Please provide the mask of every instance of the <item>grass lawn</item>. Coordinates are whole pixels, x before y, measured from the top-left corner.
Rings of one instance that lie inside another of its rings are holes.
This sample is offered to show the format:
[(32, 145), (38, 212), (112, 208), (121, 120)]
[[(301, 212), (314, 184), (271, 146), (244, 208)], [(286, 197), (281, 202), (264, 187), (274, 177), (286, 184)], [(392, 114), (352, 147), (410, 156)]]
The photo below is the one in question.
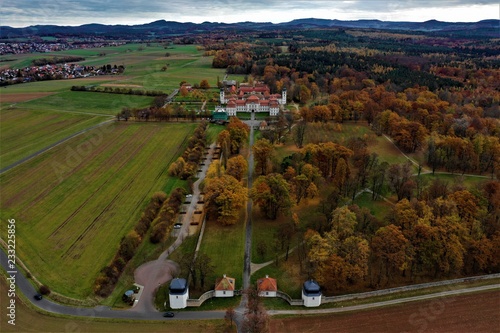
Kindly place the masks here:
[(301, 291), (302, 285), (306, 278), (300, 271), (297, 253), (295, 251), (290, 253), (288, 261), (284, 261), (284, 258), (278, 261), (278, 266), (276, 266), (275, 262), (255, 272), (251, 277), (251, 284), (256, 285), (258, 279), (263, 278), (267, 275), (277, 280), (278, 289), (286, 293), (293, 298), (301, 299)]
[[(254, 210), (252, 226), (252, 263), (263, 263), (275, 259), (276, 255), (284, 255), (286, 251), (281, 249), (276, 235), (281, 225), (287, 223), (292, 217), (279, 216), (277, 220), (269, 220), (264, 218), (262, 214), (258, 212), (258, 208), (254, 207)], [(264, 255), (259, 254), (258, 248), (260, 243), (265, 244), (264, 251)], [(295, 246), (296, 242), (292, 239), (291, 247)]]
[(22, 109), (8, 109), (0, 111), (0, 169), (20, 160), (48, 146), (77, 132), (95, 125), (108, 119), (107, 117), (76, 114), (51, 113)]
[(245, 225), (240, 218), (240, 222), (231, 226), (222, 226), (215, 221), (207, 221), (199, 253), (203, 253), (210, 257), (214, 266), (214, 271), (206, 280), (205, 290), (209, 290), (213, 289), (216, 279), (224, 274), (228, 276), (236, 279), (236, 289), (242, 288), (242, 276), (244, 260), (245, 236)]
[(376, 216), (380, 220), (384, 220), (387, 214), (392, 207), (391, 204), (381, 199), (379, 200), (372, 200), (372, 196), (371, 193), (362, 193), (352, 202), (360, 207), (365, 207), (369, 209), (372, 215)]
[(207, 144), (209, 145), (215, 142), (216, 142), (218, 135), (220, 132), (226, 129), (226, 127), (222, 125), (213, 124), (209, 124), (206, 131), (207, 140)]
[[(148, 124), (118, 123), (93, 130), (86, 134), (75, 138), (1, 175), (2, 190), (1, 219), (16, 219), (17, 253), (38, 279), (55, 291), (71, 297), (84, 298), (91, 295), (93, 282), (99, 271), (114, 256), (121, 238), (132, 229), (152, 194), (161, 189), (166, 182), (168, 166), (181, 152), (187, 139), (197, 124)], [(0, 230), (6, 232), (4, 224)]]

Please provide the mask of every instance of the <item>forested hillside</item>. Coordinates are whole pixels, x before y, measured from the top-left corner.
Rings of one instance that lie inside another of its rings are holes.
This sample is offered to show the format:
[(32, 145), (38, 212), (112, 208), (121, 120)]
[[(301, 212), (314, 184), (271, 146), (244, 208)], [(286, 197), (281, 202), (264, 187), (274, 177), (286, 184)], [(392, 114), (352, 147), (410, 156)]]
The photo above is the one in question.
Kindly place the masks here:
[[(274, 122), (273, 130), (262, 132), (263, 138), (255, 143), (256, 172), (259, 176), (249, 194), (270, 224), (284, 216), (284, 222), (274, 235), (279, 241), (275, 248), (288, 251), (295, 239), (302, 277), (315, 277), (328, 293), (465, 275), (498, 272), (500, 268), (500, 108), (500, 45), (487, 37), (455, 36), (438, 33), (322, 28), (245, 36), (233, 39), (212, 38), (204, 40), (206, 55), (214, 55), (213, 67), (226, 68), (229, 74), (242, 74), (249, 83), (263, 80), (275, 93), (287, 88), (290, 111)], [(400, 155), (406, 162), (377, 153), (374, 143), (385, 137), (398, 147)], [(385, 208), (369, 209), (355, 203), (362, 192), (379, 207), (383, 197), (387, 202)], [(368, 127), (366, 134), (347, 136), (341, 129), (354, 124)], [(301, 214), (305, 209), (301, 201), (318, 202), (312, 217)], [(446, 173), (468, 176), (478, 182), (465, 182), (463, 177), (445, 178)], [(264, 258), (271, 249), (261, 244), (258, 253)], [(283, 158), (283, 151), (292, 140), (296, 146)], [(285, 139), (282, 135), (295, 120), (294, 128)], [(321, 139), (318, 132), (327, 132)]]

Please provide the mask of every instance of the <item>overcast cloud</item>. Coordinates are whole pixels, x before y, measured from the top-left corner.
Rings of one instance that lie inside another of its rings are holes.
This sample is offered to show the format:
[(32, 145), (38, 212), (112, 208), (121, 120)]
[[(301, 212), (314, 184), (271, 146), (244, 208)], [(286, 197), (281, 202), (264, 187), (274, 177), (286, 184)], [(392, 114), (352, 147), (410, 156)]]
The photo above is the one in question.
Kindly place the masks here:
[(500, 15), (500, 5), (498, 0), (477, 0), (473, 1), (459, 0), (353, 0), (349, 1), (337, 0), (308, 1), (302, 0), (154, 0), (49, 0), (14, 0), (9, 3), (3, 1), (0, 11), (0, 25), (19, 27), (41, 24), (76, 25), (91, 23), (116, 24), (140, 24), (162, 19), (169, 21), (190, 22), (200, 23), (205, 21), (230, 23), (246, 21), (279, 23), (301, 18), (321, 18), (346, 20), (369, 19), (377, 19), (389, 21), (424, 21), (432, 19), (451, 22), (471, 22), (486, 19), (498, 19)]

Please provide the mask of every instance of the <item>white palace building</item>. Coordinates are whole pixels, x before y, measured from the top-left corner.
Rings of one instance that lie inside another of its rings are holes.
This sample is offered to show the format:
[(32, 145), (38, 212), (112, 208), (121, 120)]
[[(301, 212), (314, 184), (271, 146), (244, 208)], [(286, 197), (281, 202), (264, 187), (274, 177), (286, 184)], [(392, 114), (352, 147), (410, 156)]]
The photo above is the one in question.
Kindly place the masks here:
[(277, 116), (280, 110), (280, 106), (286, 105), (286, 88), (282, 90), (282, 94), (270, 94), (270, 90), (268, 86), (264, 84), (256, 84), (252, 86), (242, 84), (236, 92), (236, 86), (232, 86), (227, 95), (225, 89), (221, 87), (220, 94), (220, 101), (221, 105), (225, 105), (225, 110), (228, 116), (236, 116), (236, 112), (262, 112), (269, 113), (270, 116)]

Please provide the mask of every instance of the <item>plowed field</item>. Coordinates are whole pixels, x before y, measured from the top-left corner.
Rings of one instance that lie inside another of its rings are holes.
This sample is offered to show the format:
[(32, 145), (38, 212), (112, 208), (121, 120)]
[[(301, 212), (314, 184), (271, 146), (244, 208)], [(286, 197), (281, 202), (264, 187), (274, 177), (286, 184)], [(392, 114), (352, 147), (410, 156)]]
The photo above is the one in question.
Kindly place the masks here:
[(381, 332), (385, 333), (416, 332), (489, 332), (500, 332), (500, 291), (494, 291), (417, 302), (362, 312), (301, 317), (271, 320), (270, 332), (277, 333), (285, 332), (289, 333), (296, 332), (306, 333), (347, 332)]

